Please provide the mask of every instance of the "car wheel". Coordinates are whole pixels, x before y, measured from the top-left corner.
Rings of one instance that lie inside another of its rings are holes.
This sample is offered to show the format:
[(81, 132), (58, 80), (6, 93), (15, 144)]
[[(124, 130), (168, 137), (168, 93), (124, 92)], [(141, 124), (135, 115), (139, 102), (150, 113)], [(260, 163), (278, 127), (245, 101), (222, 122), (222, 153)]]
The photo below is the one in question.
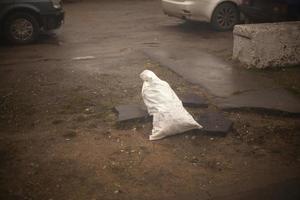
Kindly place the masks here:
[(39, 33), (39, 24), (35, 16), (32, 15), (28, 13), (21, 12), (17, 12), (9, 16), (5, 24), (5, 34), (8, 40), (13, 43), (16, 44), (27, 44), (32, 42), (35, 41)]
[(238, 9), (234, 4), (230, 3), (223, 3), (216, 7), (216, 8), (214, 12), (213, 11), (212, 19), (211, 23), (214, 29), (220, 31), (224, 31), (231, 30), (234, 26), (236, 24), (239, 22), (239, 13)]

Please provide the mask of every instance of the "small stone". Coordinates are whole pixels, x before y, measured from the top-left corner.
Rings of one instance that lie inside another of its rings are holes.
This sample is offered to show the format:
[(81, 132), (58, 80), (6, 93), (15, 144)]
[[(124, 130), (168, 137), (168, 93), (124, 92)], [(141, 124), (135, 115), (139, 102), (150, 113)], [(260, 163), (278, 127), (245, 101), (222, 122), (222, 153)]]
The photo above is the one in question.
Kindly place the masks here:
[(120, 192), (120, 190), (116, 190), (115, 189), (114, 194), (119, 194)]
[(196, 136), (192, 136), (191, 139), (194, 140), (196, 139)]

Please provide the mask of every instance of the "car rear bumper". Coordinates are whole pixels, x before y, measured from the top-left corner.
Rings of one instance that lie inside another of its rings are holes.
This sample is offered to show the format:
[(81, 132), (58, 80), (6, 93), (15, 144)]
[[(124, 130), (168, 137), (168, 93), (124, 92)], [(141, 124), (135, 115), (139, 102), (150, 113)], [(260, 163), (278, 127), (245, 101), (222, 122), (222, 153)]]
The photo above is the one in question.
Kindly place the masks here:
[(59, 10), (54, 13), (50, 14), (49, 14), (42, 16), (43, 26), (44, 29), (46, 30), (50, 30), (59, 28), (62, 24), (64, 20), (65, 16), (65, 12), (63, 10)]
[(167, 15), (184, 19), (192, 19), (193, 15), (192, 11), (192, 7), (194, 4), (194, 2), (192, 1), (166, 0), (162, 0), (162, 6), (163, 12)]

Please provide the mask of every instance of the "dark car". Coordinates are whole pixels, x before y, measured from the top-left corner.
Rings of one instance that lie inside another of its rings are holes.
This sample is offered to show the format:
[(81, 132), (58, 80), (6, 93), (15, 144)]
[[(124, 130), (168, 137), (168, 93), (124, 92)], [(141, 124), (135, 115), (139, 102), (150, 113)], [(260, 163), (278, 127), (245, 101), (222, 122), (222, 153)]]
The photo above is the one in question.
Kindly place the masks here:
[(64, 13), (61, 0), (0, 0), (0, 30), (3, 35), (11, 42), (17, 44), (25, 44), (33, 42), (38, 36), (41, 30), (46, 30), (44, 31), (55, 29), (60, 27), (64, 19)]
[(254, 22), (268, 22), (289, 21), (300, 20), (300, 0), (243, 0), (241, 6), (240, 4), (240, 9), (241, 11), (249, 21)]

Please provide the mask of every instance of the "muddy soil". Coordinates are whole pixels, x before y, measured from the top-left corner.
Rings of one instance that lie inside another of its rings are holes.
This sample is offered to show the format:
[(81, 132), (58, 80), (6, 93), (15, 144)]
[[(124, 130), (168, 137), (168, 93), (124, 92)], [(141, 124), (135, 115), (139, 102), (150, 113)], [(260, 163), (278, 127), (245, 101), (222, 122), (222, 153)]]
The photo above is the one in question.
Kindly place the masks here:
[[(67, 15), (63, 28), (52, 33), (44, 33), (36, 44), (16, 47), (2, 44), (0, 50), (0, 199), (10, 200), (29, 199), (45, 200), (120, 199), (267, 199), (271, 196), (260, 196), (271, 187), (271, 193), (277, 193), (278, 189), (272, 190), (274, 184), (281, 186), (292, 181), (294, 186), (299, 184), (300, 150), (300, 118), (283, 116), (260, 112), (249, 111), (222, 112), (235, 123), (233, 129), (226, 137), (213, 137), (206, 134), (188, 133), (153, 142), (148, 140), (152, 122), (121, 124), (116, 123), (117, 116), (113, 108), (119, 104), (143, 102), (140, 95), (142, 83), (138, 74), (145, 69), (153, 70), (158, 76), (167, 81), (178, 94), (192, 92), (202, 95), (210, 101), (210, 95), (199, 86), (189, 84), (177, 75), (147, 58), (143, 53), (143, 49), (177, 44), (178, 51), (186, 51), (201, 50), (230, 61), (232, 45), (232, 36), (230, 32), (214, 32), (206, 23), (189, 23), (162, 15), (159, 1), (115, 1), (84, 1), (65, 5)], [(299, 94), (299, 69), (293, 69), (264, 72), (267, 76), (271, 76), (280, 84)], [(211, 103), (207, 109), (188, 109), (195, 117), (205, 112), (220, 111)], [(91, 59), (78, 61), (71, 59), (80, 56), (95, 56)], [(292, 193), (285, 191), (282, 196), (286, 197)]]

